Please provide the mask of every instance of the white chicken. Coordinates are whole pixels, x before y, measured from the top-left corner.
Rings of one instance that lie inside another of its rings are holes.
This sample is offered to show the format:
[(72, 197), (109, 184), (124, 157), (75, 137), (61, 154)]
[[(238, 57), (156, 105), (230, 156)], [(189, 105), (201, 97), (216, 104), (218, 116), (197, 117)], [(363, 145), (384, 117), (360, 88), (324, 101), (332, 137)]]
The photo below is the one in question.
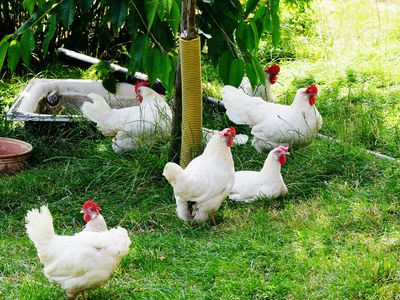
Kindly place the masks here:
[(235, 183), (228, 198), (235, 201), (251, 202), (260, 196), (271, 197), (277, 197), (286, 195), (288, 191), (281, 174), (281, 166), (285, 164), (286, 160), (286, 155), (288, 155), (288, 147), (280, 146), (270, 151), (261, 170), (259, 171), (237, 171), (235, 174)]
[(250, 82), (248, 77), (243, 77), (240, 87), (247, 95), (251, 96), (260, 97), (265, 100), (269, 102), (275, 102), (275, 97), (272, 91), (272, 85), (276, 83), (278, 77), (277, 76), (280, 71), (279, 65), (274, 64), (263, 70), (266, 76), (264, 84), (260, 83), (256, 87), (254, 91), (253, 90)]
[(322, 118), (315, 106), (316, 97), (318, 90), (315, 85), (311, 85), (306, 88), (302, 88), (297, 91), (294, 101), (291, 105), (284, 105), (267, 102), (258, 97), (251, 97), (245, 94), (242, 90), (229, 86), (224, 87), (222, 95), (227, 114), (230, 120), (238, 124), (246, 124), (253, 128), (251, 132), (253, 136), (252, 145), (260, 152), (278, 147), (278, 145), (285, 144), (291, 147), (299, 147), (307, 145), (312, 142), (322, 125)]
[(164, 98), (156, 92), (147, 86), (148, 82), (140, 82), (135, 85), (135, 91), (139, 98), (140, 106), (135, 106), (118, 109), (111, 109), (105, 99), (99, 95), (92, 93), (87, 95), (93, 102), (86, 101), (82, 106), (81, 110), (91, 121), (95, 122), (103, 134), (113, 138), (113, 150), (118, 153), (128, 150), (137, 149), (140, 145), (150, 142), (157, 133), (169, 133), (171, 124), (172, 112)]
[[(113, 150), (118, 153), (137, 149), (139, 145), (149, 142), (158, 133), (165, 137), (170, 134), (172, 117), (172, 112), (164, 97), (152, 89), (148, 87), (149, 83), (145, 81), (134, 84), (135, 92), (139, 99), (140, 106), (136, 106), (117, 109), (111, 109), (105, 99), (99, 95), (92, 93), (87, 95), (93, 102), (86, 101), (82, 106), (81, 110), (90, 120), (96, 123), (99, 130), (106, 136), (113, 138)], [(206, 144), (217, 131), (212, 129), (202, 128), (202, 133), (203, 139)], [(246, 144), (248, 139), (248, 135), (240, 134), (235, 140), (235, 144)]]
[(85, 219), (88, 223), (87, 227), (82, 231), (72, 236), (64, 236), (55, 234), (52, 216), (47, 206), (43, 205), (40, 209), (33, 209), (28, 212), (26, 218), (26, 225), (27, 234), (34, 244), (37, 250), (40, 260), (44, 266), (44, 273), (50, 281), (58, 283), (66, 292), (69, 298), (74, 299), (80, 293), (84, 294), (86, 290), (97, 288), (106, 283), (114, 270), (118, 265), (122, 257), (128, 254), (131, 241), (126, 230), (120, 226), (106, 231), (102, 226), (94, 226), (95, 231), (91, 231), (90, 222), (97, 222), (102, 223), (98, 213), (91, 211), (85, 212)]
[(174, 163), (168, 162), (164, 168), (163, 174), (168, 181), (173, 187), (177, 207), (176, 209), (178, 217), (185, 221), (204, 222), (209, 219), (216, 225), (214, 214), (218, 209), (224, 200), (229, 194), (234, 182), (235, 171), (230, 147), (231, 148), (236, 131), (235, 128), (227, 128), (222, 131), (213, 135), (202, 154), (191, 161), (185, 169)]

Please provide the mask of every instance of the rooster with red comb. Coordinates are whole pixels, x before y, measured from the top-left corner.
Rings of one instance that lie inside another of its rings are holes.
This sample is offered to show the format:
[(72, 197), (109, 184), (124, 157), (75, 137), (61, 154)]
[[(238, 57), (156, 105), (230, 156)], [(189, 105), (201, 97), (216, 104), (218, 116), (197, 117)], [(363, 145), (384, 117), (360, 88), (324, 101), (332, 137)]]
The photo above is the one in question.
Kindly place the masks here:
[(243, 77), (240, 87), (247, 95), (251, 96), (260, 97), (265, 100), (269, 102), (275, 102), (275, 97), (272, 91), (272, 86), (277, 82), (278, 76), (277, 76), (280, 71), (280, 65), (274, 64), (264, 69), (265, 77), (265, 83), (259, 83), (254, 90), (253, 90), (249, 80), (247, 77)]
[(273, 103), (269, 103), (258, 97), (251, 97), (247, 95), (240, 89), (235, 88), (231, 86), (225, 86), (222, 93), (223, 101), (229, 119), (237, 124), (246, 124), (251, 126), (253, 138), (252, 143), (256, 150), (260, 152), (272, 150), (282, 144), (288, 145), (291, 147), (300, 147), (310, 144), (313, 140), (322, 126), (322, 118), (315, 105), (318, 93), (318, 89), (316, 85), (311, 85), (305, 88), (298, 89), (294, 100), (291, 105), (284, 105)]

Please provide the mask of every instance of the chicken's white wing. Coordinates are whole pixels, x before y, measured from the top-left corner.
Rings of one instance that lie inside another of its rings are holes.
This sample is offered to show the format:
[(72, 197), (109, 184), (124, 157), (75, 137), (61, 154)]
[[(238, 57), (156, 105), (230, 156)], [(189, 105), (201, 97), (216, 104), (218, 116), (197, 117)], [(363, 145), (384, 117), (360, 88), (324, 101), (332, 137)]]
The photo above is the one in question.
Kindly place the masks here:
[(267, 102), (258, 97), (252, 97), (245, 94), (241, 89), (237, 89), (231, 86), (225, 86), (222, 93), (223, 101), (229, 119), (237, 124), (246, 124), (252, 127), (260, 123), (274, 115), (284, 111), (288, 111), (288, 106), (272, 103)]

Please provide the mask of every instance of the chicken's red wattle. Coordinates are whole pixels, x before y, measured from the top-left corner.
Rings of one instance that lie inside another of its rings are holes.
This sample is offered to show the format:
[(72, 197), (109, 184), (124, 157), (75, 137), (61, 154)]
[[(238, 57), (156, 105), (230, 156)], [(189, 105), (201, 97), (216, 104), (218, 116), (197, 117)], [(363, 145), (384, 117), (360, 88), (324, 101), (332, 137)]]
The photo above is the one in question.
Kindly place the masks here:
[(91, 218), (89, 214), (84, 214), (83, 218), (85, 222), (87, 222), (91, 221)]

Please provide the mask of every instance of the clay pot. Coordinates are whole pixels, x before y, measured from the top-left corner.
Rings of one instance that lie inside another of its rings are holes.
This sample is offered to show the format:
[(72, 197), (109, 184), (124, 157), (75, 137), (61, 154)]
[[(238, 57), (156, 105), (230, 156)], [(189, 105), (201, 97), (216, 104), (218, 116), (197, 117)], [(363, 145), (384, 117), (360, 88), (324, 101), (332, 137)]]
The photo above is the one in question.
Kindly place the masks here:
[(0, 174), (12, 174), (17, 172), (21, 170), (29, 157), (31, 153), (32, 149), (32, 145), (26, 142), (20, 140), (8, 138), (0, 137)]

